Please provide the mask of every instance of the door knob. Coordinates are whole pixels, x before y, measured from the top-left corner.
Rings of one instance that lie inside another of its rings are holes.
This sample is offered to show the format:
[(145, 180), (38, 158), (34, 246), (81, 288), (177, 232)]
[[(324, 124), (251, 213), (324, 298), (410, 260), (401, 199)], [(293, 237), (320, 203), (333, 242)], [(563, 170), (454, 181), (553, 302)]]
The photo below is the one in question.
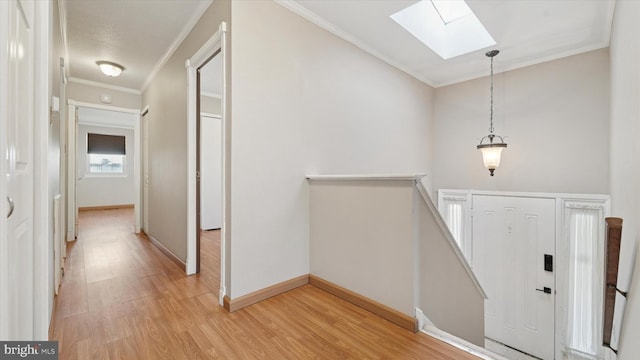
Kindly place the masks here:
[(547, 287), (542, 288), (544, 289), (535, 289), (538, 291), (543, 292), (547, 294), (551, 294), (551, 288)]
[(12, 199), (8, 196), (7, 195), (7, 200), (9, 204), (9, 210), (7, 216), (8, 219), (13, 213), (14, 211), (14, 203)]

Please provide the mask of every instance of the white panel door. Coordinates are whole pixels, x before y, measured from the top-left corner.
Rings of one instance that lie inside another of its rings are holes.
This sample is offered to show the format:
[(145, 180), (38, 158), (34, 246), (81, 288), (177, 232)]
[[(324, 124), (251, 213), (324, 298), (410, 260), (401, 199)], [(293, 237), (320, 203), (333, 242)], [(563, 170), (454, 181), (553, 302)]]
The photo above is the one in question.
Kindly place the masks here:
[(555, 199), (473, 195), (473, 268), (487, 294), (488, 298), (485, 303), (485, 336), (542, 359), (549, 360), (554, 359), (554, 320), (555, 284), (554, 272), (545, 270), (545, 255), (552, 256), (555, 261)]
[(200, 168), (201, 177), (200, 184), (200, 194), (201, 198), (200, 203), (201, 229), (205, 230), (214, 229), (220, 229), (222, 225), (222, 134), (221, 119), (212, 117), (201, 116), (201, 145)]
[(2, 92), (2, 121), (3, 136), (1, 147), (3, 165), (1, 175), (5, 178), (2, 184), (6, 213), (0, 214), (6, 219), (2, 228), (0, 255), (0, 338), (4, 340), (30, 340), (34, 338), (34, 242), (33, 191), (34, 175), (33, 171), (34, 79), (34, 1), (3, 0), (0, 8), (1, 18), (0, 33), (2, 80), (7, 82)]

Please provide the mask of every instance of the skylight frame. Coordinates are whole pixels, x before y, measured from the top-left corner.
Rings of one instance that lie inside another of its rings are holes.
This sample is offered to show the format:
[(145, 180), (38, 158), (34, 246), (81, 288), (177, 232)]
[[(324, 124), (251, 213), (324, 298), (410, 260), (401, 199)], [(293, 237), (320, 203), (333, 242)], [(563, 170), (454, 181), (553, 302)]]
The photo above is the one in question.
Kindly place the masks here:
[(433, 6), (443, 22), (446, 25), (460, 19), (473, 13), (465, 1), (461, 0), (454, 1), (450, 0), (430, 0), (432, 6)]
[[(470, 13), (447, 23), (438, 11), (432, 0), (422, 0), (390, 16), (398, 24), (445, 60), (495, 45), (495, 41), (470, 8)], [(463, 2), (467, 6), (464, 0), (446, 0)]]

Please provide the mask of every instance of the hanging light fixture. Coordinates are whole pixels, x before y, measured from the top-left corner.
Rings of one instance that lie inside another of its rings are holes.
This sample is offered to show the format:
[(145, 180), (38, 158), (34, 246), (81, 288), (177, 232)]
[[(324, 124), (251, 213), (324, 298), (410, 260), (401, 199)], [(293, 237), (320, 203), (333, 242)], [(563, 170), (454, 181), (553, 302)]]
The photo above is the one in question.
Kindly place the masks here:
[(125, 68), (121, 65), (113, 62), (105, 61), (97, 61), (96, 63), (104, 74), (111, 77), (116, 77), (120, 75), (124, 69)]
[(501, 155), (502, 152), (507, 146), (502, 137), (494, 134), (493, 117), (493, 58), (500, 52), (497, 50), (493, 50), (486, 53), (486, 56), (491, 59), (491, 84), (490, 121), (489, 134), (481, 139), (480, 144), (476, 146), (482, 153), (484, 165), (489, 171), (491, 176), (494, 176), (494, 171), (500, 165)]

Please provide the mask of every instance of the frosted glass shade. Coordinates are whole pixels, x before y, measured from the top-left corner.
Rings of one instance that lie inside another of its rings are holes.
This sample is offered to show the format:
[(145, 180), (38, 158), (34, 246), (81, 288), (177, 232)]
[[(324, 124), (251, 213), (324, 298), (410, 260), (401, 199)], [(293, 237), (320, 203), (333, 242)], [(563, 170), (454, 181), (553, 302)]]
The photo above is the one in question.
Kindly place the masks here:
[(115, 63), (104, 61), (98, 61), (96, 63), (104, 74), (111, 77), (116, 77), (120, 75), (124, 69), (125, 68), (120, 65)]
[(499, 167), (501, 159), (501, 154), (503, 150), (507, 147), (507, 143), (489, 143), (491, 144), (478, 145), (478, 149), (482, 152), (484, 166), (490, 171), (490, 175), (493, 176), (494, 174), (494, 170)]

